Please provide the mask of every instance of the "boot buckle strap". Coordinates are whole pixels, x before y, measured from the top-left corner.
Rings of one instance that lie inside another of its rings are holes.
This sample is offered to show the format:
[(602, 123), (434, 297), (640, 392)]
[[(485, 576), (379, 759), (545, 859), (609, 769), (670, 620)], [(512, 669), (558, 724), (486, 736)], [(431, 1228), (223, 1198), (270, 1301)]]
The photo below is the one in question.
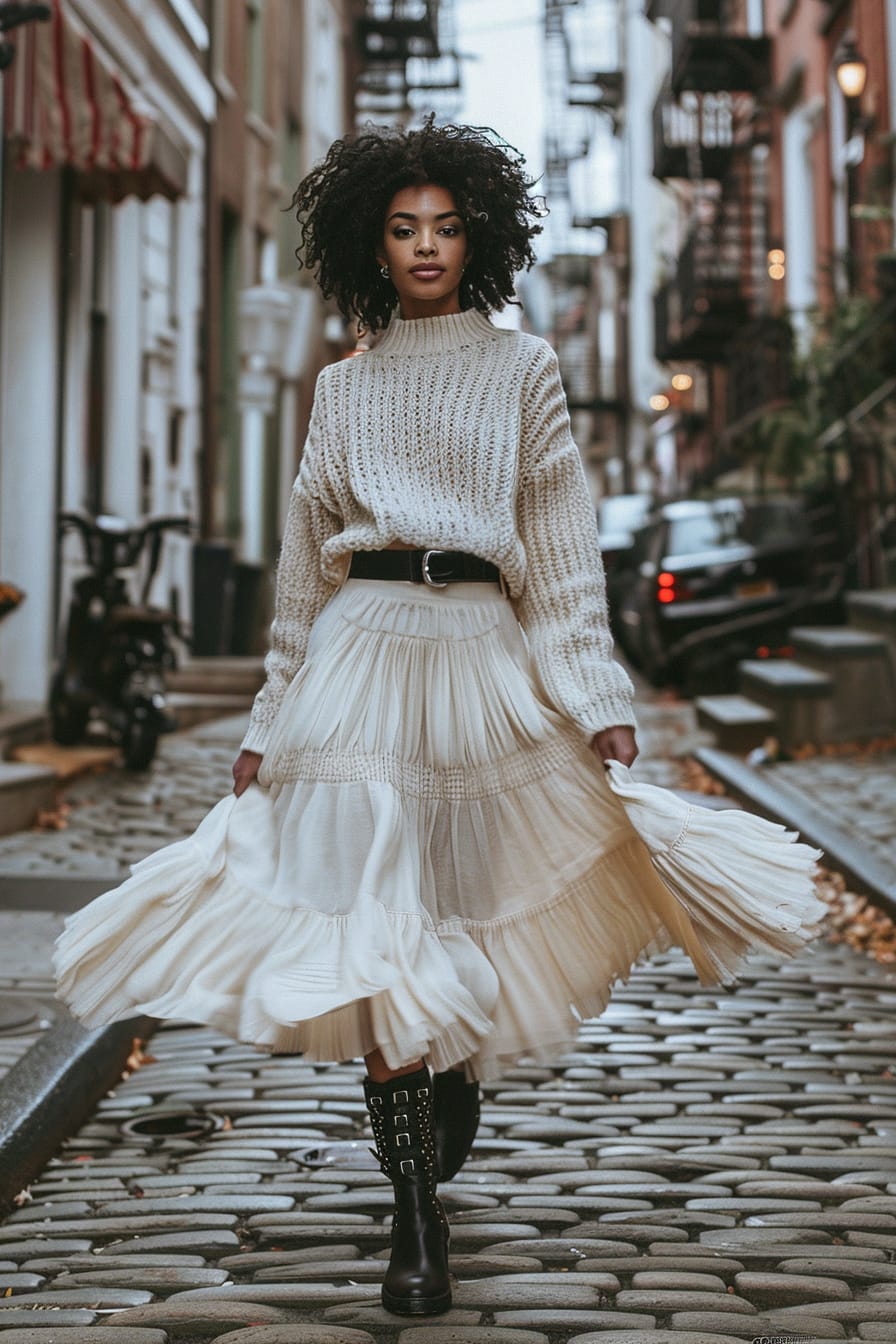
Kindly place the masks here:
[(410, 1175), (415, 1173), (416, 1169), (414, 1158), (400, 1161), (399, 1168), (402, 1175)]

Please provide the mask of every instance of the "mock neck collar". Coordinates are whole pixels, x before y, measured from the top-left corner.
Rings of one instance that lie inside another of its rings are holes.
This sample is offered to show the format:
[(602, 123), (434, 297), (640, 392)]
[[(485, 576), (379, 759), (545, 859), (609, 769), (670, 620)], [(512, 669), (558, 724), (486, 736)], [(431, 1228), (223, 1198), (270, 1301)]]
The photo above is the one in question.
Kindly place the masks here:
[(498, 330), (483, 313), (474, 308), (456, 314), (405, 320), (396, 315), (392, 317), (382, 338), (371, 353), (393, 356), (440, 354), (491, 338)]

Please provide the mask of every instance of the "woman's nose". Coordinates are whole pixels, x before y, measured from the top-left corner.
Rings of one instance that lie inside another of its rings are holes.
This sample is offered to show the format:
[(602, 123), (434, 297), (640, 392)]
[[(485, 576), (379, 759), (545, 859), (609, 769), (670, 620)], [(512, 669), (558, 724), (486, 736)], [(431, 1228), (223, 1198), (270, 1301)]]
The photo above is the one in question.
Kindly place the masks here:
[(436, 249), (436, 243), (434, 238), (424, 234), (419, 237), (417, 244), (417, 252), (425, 254), (432, 254)]

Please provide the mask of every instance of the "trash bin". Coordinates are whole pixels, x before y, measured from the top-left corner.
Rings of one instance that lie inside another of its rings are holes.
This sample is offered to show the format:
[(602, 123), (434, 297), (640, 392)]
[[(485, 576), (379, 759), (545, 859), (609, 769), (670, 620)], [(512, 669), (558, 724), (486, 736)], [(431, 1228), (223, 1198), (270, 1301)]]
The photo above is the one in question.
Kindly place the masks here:
[(269, 568), (264, 564), (240, 560), (233, 567), (233, 597), (229, 653), (235, 656), (246, 656), (259, 652), (259, 637), (262, 618), (261, 602), (263, 593), (263, 586)]
[(233, 607), (234, 571), (233, 548), (229, 542), (200, 541), (194, 543), (192, 555), (192, 595), (193, 627), (192, 652), (194, 656), (216, 656), (228, 653), (231, 638)]

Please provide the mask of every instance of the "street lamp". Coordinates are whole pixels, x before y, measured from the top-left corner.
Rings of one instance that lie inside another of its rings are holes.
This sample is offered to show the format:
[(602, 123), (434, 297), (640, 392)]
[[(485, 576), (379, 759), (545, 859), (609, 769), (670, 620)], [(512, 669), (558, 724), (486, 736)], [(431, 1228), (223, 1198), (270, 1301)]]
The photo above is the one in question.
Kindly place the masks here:
[(835, 77), (843, 95), (849, 99), (856, 99), (862, 96), (867, 79), (868, 71), (867, 63), (859, 52), (852, 37), (847, 35), (844, 39), (835, 61), (834, 67)]

